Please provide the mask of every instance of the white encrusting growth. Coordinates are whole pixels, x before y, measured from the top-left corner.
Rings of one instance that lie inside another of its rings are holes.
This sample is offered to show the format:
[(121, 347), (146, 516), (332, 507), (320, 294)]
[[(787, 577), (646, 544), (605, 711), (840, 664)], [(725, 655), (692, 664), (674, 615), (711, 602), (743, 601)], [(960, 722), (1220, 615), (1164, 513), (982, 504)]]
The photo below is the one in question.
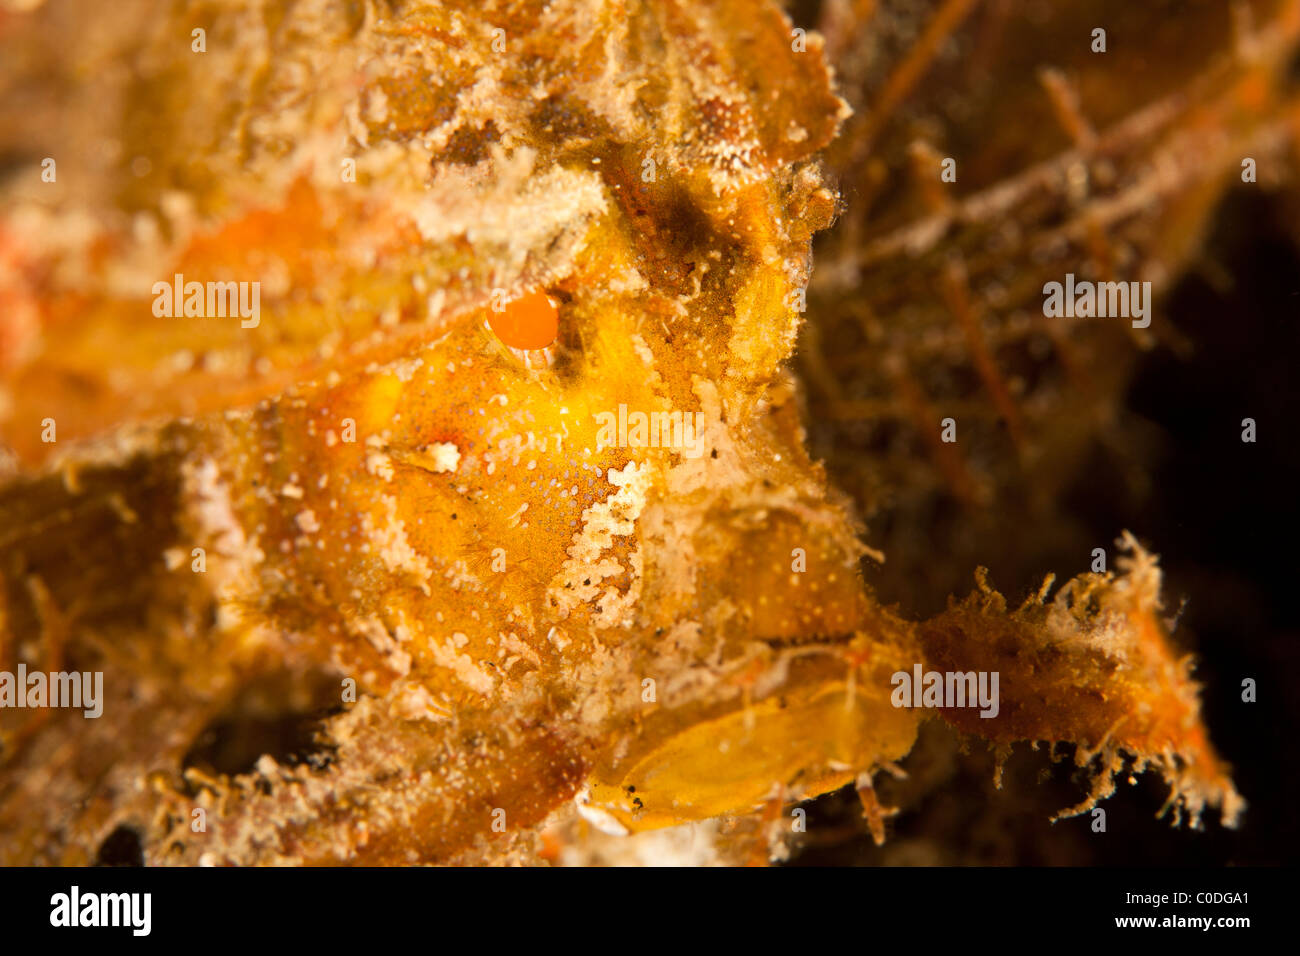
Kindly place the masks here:
[(441, 473), (446, 472), (454, 472), (458, 466), (460, 459), (459, 449), (455, 444), (448, 442), (437, 442), (426, 446), (423, 450), (430, 458), (434, 466), (434, 471)]

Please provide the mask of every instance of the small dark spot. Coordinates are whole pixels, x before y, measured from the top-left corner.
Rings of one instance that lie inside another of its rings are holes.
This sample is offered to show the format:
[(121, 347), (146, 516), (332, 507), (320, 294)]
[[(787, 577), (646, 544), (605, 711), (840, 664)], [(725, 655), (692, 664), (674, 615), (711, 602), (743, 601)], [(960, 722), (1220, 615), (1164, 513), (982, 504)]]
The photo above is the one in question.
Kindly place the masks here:
[(451, 517), (452, 521), (457, 519), (457, 514), (452, 512)]
[(124, 825), (116, 828), (100, 845), (96, 859), (96, 866), (143, 866), (144, 861), (140, 835), (130, 827)]
[(584, 579), (584, 585), (590, 585), (590, 579)]
[(476, 129), (465, 126), (460, 127), (452, 136), (443, 150), (443, 154), (450, 162), (460, 165), (472, 166), (479, 162), (486, 156), (491, 145), (499, 140), (501, 134), (492, 120), (488, 120), (483, 127)]
[(716, 448), (711, 450), (711, 459), (718, 459), (718, 452)]

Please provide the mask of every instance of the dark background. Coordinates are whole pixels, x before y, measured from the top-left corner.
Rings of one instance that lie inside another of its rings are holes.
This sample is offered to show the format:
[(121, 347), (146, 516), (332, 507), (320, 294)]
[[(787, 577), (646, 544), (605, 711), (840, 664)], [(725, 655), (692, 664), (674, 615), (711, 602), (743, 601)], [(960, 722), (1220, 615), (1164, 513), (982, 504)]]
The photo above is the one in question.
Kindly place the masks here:
[[(1048, 818), (1086, 795), (1086, 781), (1069, 758), (1053, 763), (1046, 752), (1021, 745), (1008, 763), (1002, 791), (993, 788), (994, 758), (978, 743), (962, 754), (960, 740), (938, 722), (931, 722), (905, 764), (908, 781), (876, 780), (883, 800), (903, 807), (883, 848), (873, 846), (851, 789), (824, 797), (809, 806), (808, 839), (791, 861), (796, 864), (1248, 865), (1293, 863), (1297, 854), (1295, 734), (1300, 727), (1300, 631), (1296, 610), (1299, 453), (1296, 444), (1300, 396), (1292, 382), (1300, 344), (1300, 259), (1296, 250), (1295, 209), (1288, 196), (1240, 186), (1221, 201), (1198, 262), (1157, 305), (1157, 315), (1172, 323), (1193, 347), (1185, 355), (1159, 348), (1144, 357), (1126, 395), (1126, 408), (1158, 429), (1147, 491), (1139, 496), (1111, 477), (1125, 466), (1099, 441), (1062, 504), (1104, 542), (1126, 527), (1158, 551), (1165, 574), (1164, 597), (1171, 613), (1184, 602), (1176, 640), (1197, 656), (1205, 722), (1215, 747), (1232, 766), (1235, 783), (1249, 805), (1237, 831), (1221, 827), (1216, 811), (1208, 811), (1201, 832), (1154, 819), (1168, 791), (1157, 774), (1146, 774), (1105, 801), (1107, 833), (1093, 833), (1089, 814), (1052, 824)], [(1249, 676), (1257, 681), (1257, 703), (1241, 702), (1241, 681)], [(1257, 443), (1241, 442), (1242, 418), (1257, 421)]]

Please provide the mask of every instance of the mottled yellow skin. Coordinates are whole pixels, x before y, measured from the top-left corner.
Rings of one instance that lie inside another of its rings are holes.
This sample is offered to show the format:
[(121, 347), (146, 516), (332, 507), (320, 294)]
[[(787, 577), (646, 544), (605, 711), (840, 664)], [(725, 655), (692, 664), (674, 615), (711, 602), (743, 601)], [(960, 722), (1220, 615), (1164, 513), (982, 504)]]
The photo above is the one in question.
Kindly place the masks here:
[[(514, 834), (575, 792), (584, 767), (620, 747), (658, 710), (741, 709), (764, 672), (785, 670), (779, 645), (849, 640), (867, 608), (856, 566), (862, 547), (803, 450), (792, 383), (783, 371), (801, 318), (788, 295), (806, 281), (809, 236), (828, 222), (834, 202), (813, 168), (794, 164), (828, 140), (841, 113), (816, 54), (794, 56), (778, 13), (759, 7), (758, 31), (739, 42), (716, 29), (743, 12), (723, 4), (693, 11), (669, 3), (639, 7), (502, 7), (508, 50), (492, 49), (494, 12), (413, 3), (396, 19), (372, 10), (361, 28), (335, 7), (303, 33), (279, 29), (271, 69), (304, 59), (298, 38), (319, 29), (318, 93), (268, 124), (270, 100), (249, 99), (250, 130), (334, 130), (347, 138), (333, 155), (315, 150), (279, 166), (258, 147), (255, 161), (218, 149), (203, 153), (223, 191), (194, 197), (202, 222), (173, 220), (162, 236), (120, 234), (103, 215), (107, 256), (93, 262), (80, 301), (22, 286), (62, 342), (30, 335), (8, 378), (13, 408), (3, 432), (19, 456), (37, 462), (57, 450), (35, 440), (33, 415), (53, 414), (64, 442), (163, 414), (194, 414), (165, 434), (181, 505), (157, 551), (172, 550), (159, 586), (189, 585), (191, 549), (202, 547), (218, 660), (210, 692), (180, 695), (207, 718), (235, 705), (253, 673), (288, 668), (290, 684), (356, 683), (325, 730), (341, 757), (323, 773), (258, 766), (271, 791), (215, 780), (174, 790), (178, 750), (157, 752), (159, 803), (114, 814), (146, 830), (151, 859), (424, 859), (465, 851), (501, 806)], [(151, 316), (144, 293), (123, 297), (111, 271), (156, 249), (168, 276), (260, 277), (267, 291), (257, 326)], [(527, 368), (486, 329), (492, 293), (542, 286), (559, 301), (560, 335), (549, 368)], [(598, 447), (598, 415), (620, 408), (699, 414), (696, 449)], [(379, 814), (462, 819), (457, 834), (428, 833), (402, 848), (331, 818), (357, 801)], [(629, 44), (540, 65), (531, 50), (555, 51), (550, 37), (591, 10)], [(464, 773), (461, 760), (515, 765), (530, 739), (543, 765), (500, 790), (486, 770)], [(378, 762), (416, 774), (412, 793), (359, 791)], [(205, 791), (216, 798), (207, 835), (181, 838), (176, 825)], [(341, 756), (376, 721), (388, 738), (356, 763)], [(483, 114), (452, 105), (477, 83), (499, 107)], [(600, 63), (642, 75), (611, 97)], [(736, 60), (757, 42), (788, 75)], [(147, 423), (124, 456), (160, 454)], [(132, 206), (173, 209), (128, 179)], [(787, 80), (803, 85), (798, 113), (776, 93)], [(446, 144), (431, 168), (418, 162), (429, 136)], [(337, 156), (356, 157), (356, 182), (334, 173)], [(851, 758), (867, 770), (877, 757), (866, 739)], [(160, 37), (138, 58), (179, 55)], [(540, 82), (554, 104), (527, 115)], [(830, 671), (842, 680), (853, 666), (831, 652)], [(42, 215), (55, 216), (90, 199), (72, 196)], [(358, 49), (369, 85), (352, 86)], [(287, 807), (281, 785), (300, 793)]]

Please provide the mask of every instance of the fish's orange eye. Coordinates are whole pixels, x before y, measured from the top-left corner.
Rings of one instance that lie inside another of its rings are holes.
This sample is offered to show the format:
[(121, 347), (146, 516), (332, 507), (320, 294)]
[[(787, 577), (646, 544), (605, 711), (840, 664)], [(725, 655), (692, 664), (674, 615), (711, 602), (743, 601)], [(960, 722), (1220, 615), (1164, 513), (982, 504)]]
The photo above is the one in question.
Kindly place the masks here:
[(545, 349), (555, 342), (558, 334), (558, 310), (550, 298), (542, 290), (534, 290), (507, 302), (501, 311), (489, 311), (488, 320), (489, 326), (503, 344), (511, 348), (523, 350), (536, 350)]

